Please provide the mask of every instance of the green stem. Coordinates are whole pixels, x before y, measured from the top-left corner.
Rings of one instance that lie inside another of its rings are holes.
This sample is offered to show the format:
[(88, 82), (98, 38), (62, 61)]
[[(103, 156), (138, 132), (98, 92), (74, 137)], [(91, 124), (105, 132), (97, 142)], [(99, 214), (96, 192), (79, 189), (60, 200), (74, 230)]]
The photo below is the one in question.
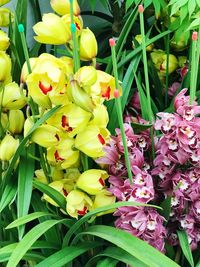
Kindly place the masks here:
[[(165, 88), (166, 86), (165, 93), (165, 105), (167, 108), (168, 99), (168, 95), (169, 79), (169, 62), (170, 46), (170, 33), (168, 33), (166, 39), (166, 52), (167, 56), (166, 61), (167, 59), (166, 66), (166, 84)], [(170, 26), (170, 18), (169, 7), (168, 9), (168, 14), (169, 28)]]
[[(142, 38), (142, 49), (143, 61), (144, 69), (145, 83), (147, 98), (147, 106), (149, 118), (150, 123), (154, 122), (153, 121), (153, 115), (151, 105), (150, 87), (149, 81), (148, 70), (148, 66), (146, 50), (146, 39), (144, 27), (144, 17), (143, 12), (139, 12), (140, 20), (140, 27)], [(152, 157), (155, 158), (154, 138), (154, 131), (153, 127), (151, 127), (150, 132), (151, 136), (152, 148)]]
[(198, 36), (197, 45), (196, 60), (196, 69), (195, 82), (196, 87), (197, 85), (197, 81), (199, 68), (200, 54), (200, 25), (199, 23)]
[[(116, 97), (118, 98), (115, 98), (115, 103), (117, 111), (118, 120), (119, 122), (122, 139), (124, 150), (125, 159), (128, 175), (130, 182), (131, 185), (133, 182), (131, 167), (129, 156), (125, 131), (123, 121), (123, 115), (122, 110), (121, 101), (120, 97)], [(111, 46), (112, 57), (114, 74), (115, 78), (115, 84), (117, 91), (119, 88), (119, 82), (118, 77), (117, 64), (115, 47), (113, 46)]]
[(192, 55), (191, 64), (190, 81), (190, 104), (192, 104), (195, 98), (196, 92), (196, 75), (197, 77), (196, 72), (196, 63), (197, 57), (196, 59), (197, 55), (197, 42), (196, 40), (192, 40)]
[(74, 67), (74, 71), (77, 72), (80, 67), (80, 62), (78, 50), (78, 45), (76, 33), (76, 25), (74, 23), (73, 6), (73, 0), (70, 0), (70, 11), (71, 25), (71, 29), (73, 44), (73, 53)]

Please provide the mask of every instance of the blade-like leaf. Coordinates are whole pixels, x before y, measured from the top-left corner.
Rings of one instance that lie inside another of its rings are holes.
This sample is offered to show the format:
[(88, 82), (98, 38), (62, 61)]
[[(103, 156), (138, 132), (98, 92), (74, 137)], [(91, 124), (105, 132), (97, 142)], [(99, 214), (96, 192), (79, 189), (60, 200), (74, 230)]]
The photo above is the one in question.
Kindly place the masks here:
[[(9, 181), (4, 190), (1, 197), (0, 206), (0, 212), (2, 212), (4, 208), (10, 204), (15, 197), (15, 196), (17, 192), (17, 179), (14, 179), (14, 181)], [(17, 177), (12, 177), (15, 178)]]
[(53, 188), (40, 182), (36, 180), (34, 180), (33, 183), (34, 187), (41, 191), (42, 192), (46, 194), (56, 202), (59, 206), (60, 207), (64, 210), (66, 209), (66, 200), (64, 196), (56, 190)]
[(151, 205), (134, 202), (127, 202), (123, 201), (125, 202), (118, 202), (111, 205), (101, 207), (94, 210), (90, 212), (89, 212), (75, 223), (69, 230), (66, 235), (63, 241), (63, 247), (68, 245), (70, 239), (75, 232), (79, 229), (81, 225), (87, 221), (93, 216), (97, 215), (98, 213), (110, 210), (121, 207), (128, 206), (151, 206), (157, 208), (161, 208), (156, 206)]
[(116, 267), (118, 262), (117, 260), (111, 258), (108, 258), (98, 261), (96, 267), (108, 267), (106, 266), (112, 267)]
[(99, 243), (95, 242), (90, 243), (84, 242), (85, 243), (75, 246), (66, 247), (55, 253), (50, 256), (35, 266), (38, 267), (45, 267), (49, 266), (54, 267), (61, 267), (66, 264), (70, 262), (74, 259), (76, 258), (90, 249), (97, 247), (102, 245), (102, 243), (98, 242)]
[(49, 220), (37, 225), (29, 231), (17, 245), (15, 249), (14, 249), (8, 262), (7, 267), (12, 267), (17, 265), (26, 253), (31, 247), (37, 239), (43, 235), (49, 229), (55, 225), (61, 223), (62, 223), (66, 220)]
[(95, 225), (88, 228), (87, 231), (81, 233), (76, 236), (73, 243), (74, 243), (83, 235), (88, 235), (97, 236), (108, 241), (124, 250), (128, 253), (135, 257), (139, 260), (144, 263), (148, 266), (155, 267), (162, 267), (160, 266), (166, 267), (170, 266), (171, 267), (180, 267), (179, 265), (145, 242), (132, 235), (129, 233), (119, 229), (114, 228), (114, 227), (99, 225)]
[(183, 253), (188, 261), (191, 267), (194, 267), (194, 263), (193, 258), (189, 244), (188, 239), (187, 233), (184, 231), (177, 231), (178, 236)]

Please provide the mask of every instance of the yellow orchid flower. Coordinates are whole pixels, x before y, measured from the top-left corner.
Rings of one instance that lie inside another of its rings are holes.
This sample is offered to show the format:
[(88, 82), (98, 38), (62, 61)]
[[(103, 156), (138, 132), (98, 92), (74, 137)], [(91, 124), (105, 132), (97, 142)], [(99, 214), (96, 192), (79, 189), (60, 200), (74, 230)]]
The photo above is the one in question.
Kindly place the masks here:
[(67, 212), (70, 216), (75, 218), (78, 219), (78, 216), (82, 216), (86, 214), (87, 212), (91, 207), (93, 203), (92, 202), (92, 201), (88, 195), (78, 190), (73, 190), (67, 195), (66, 199), (67, 203), (66, 208)]
[(97, 49), (98, 51), (97, 42), (95, 36), (92, 31), (88, 28), (84, 29), (83, 29), (80, 36), (80, 56), (81, 60), (85, 61), (89, 61), (96, 57), (97, 55)]
[(42, 22), (39, 22), (33, 26), (33, 30), (38, 35), (34, 37), (36, 41), (40, 43), (58, 45), (65, 44), (70, 40), (71, 36), (70, 28), (66, 26), (62, 19), (58, 16), (52, 13), (47, 13), (49, 14), (44, 14), (42, 18)]
[(91, 169), (82, 173), (78, 179), (76, 184), (78, 188), (82, 190), (91, 195), (95, 195), (99, 193), (105, 186), (105, 182), (104, 182), (109, 176), (107, 172), (103, 170), (95, 169)]
[(15, 135), (13, 134), (20, 134), (22, 132), (24, 125), (25, 120), (23, 112), (20, 110), (10, 110), (8, 116), (8, 120), (9, 124), (8, 125), (8, 130), (11, 134)]
[[(73, 16), (74, 20), (74, 24), (76, 25), (76, 33), (77, 37), (80, 36), (81, 33), (83, 28), (83, 22), (81, 16)], [(67, 15), (62, 16), (62, 18), (61, 18), (65, 24), (67, 28), (68, 26), (69, 30), (71, 26), (71, 18), (70, 14), (65, 14)], [(70, 39), (72, 39), (72, 34), (71, 37)]]
[[(92, 207), (91, 210), (102, 207), (114, 204), (116, 200), (116, 197), (110, 192), (106, 190), (108, 189), (104, 189), (99, 192), (99, 193), (95, 195), (94, 202)], [(112, 213), (116, 210), (115, 209), (111, 209), (113, 210), (110, 210), (98, 213), (96, 216), (101, 216), (107, 214)]]
[(110, 133), (109, 132), (106, 128), (99, 128), (98, 126), (94, 125), (88, 125), (81, 133), (77, 134), (75, 141), (75, 147), (90, 157), (96, 158), (99, 157), (103, 156), (104, 154), (103, 148), (108, 140), (109, 140)]
[[(51, 0), (50, 3), (52, 8), (57, 14), (61, 15), (61, 16), (66, 14), (70, 14), (70, 1), (68, 0)], [(80, 8), (78, 4), (77, 0), (74, 0), (73, 3), (73, 9), (74, 15), (79, 15), (80, 13)]]
[[(91, 86), (90, 90), (90, 94), (91, 94), (93, 99), (95, 100), (95, 99), (100, 103), (101, 103), (105, 100), (109, 100), (115, 98), (115, 97), (114, 93), (116, 89), (115, 78), (112, 76), (102, 71), (98, 70), (97, 71), (97, 80), (95, 84)], [(122, 90), (121, 85), (118, 90), (120, 95), (122, 94)]]
[[(22, 67), (21, 73), (20, 80), (21, 83), (25, 83), (27, 78), (29, 74), (27, 63), (28, 62), (25, 62)], [(30, 66), (31, 66), (31, 70), (33, 70), (34, 67), (38, 59), (39, 58), (29, 58)]]
[(13, 16), (14, 18), (12, 11), (11, 13), (10, 9), (6, 8), (0, 8), (0, 27), (5, 27), (9, 26), (10, 22), (10, 18), (12, 23), (13, 20)]
[(107, 107), (103, 105), (99, 104), (97, 104), (93, 111), (93, 118), (89, 123), (89, 125), (96, 125), (101, 128), (106, 128), (109, 121), (109, 117), (107, 109)]
[(60, 130), (55, 127), (50, 125), (45, 124), (47, 125), (42, 125), (37, 128), (33, 133), (31, 136), (31, 141), (32, 141), (41, 146), (46, 148), (54, 146), (58, 144), (59, 140), (59, 134)]
[[(97, 72), (95, 68), (91, 66), (83, 66), (85, 67), (81, 67), (76, 73), (75, 72), (74, 79), (77, 80), (81, 88), (82, 87), (85, 91), (85, 89), (93, 85), (97, 80)], [(87, 89), (86, 89), (86, 93), (87, 91)]]
[(8, 110), (14, 110), (23, 108), (26, 104), (26, 98), (24, 94), (24, 91), (20, 89), (17, 83), (13, 82), (5, 85), (5, 88), (0, 91), (0, 100), (2, 104), (3, 109)]
[(10, 43), (8, 35), (2, 30), (0, 30), (0, 50), (4, 50), (3, 51), (7, 50), (8, 46), (9, 48)]
[(77, 150), (73, 150), (74, 143), (74, 139), (69, 137), (67, 134), (61, 133), (63, 134), (58, 135), (59, 140), (58, 144), (47, 149), (47, 159), (52, 166), (59, 166), (63, 169), (69, 168), (72, 167), (78, 167), (79, 165), (79, 151)]
[(92, 115), (91, 113), (84, 110), (78, 106), (72, 103), (67, 105), (66, 105), (61, 108), (52, 116), (47, 120), (47, 124), (54, 125), (58, 128), (68, 133), (70, 137), (72, 137), (83, 130), (87, 125)]
[(11, 77), (11, 60), (10, 56), (5, 53), (4, 51), (0, 51), (0, 70), (1, 68), (0, 75), (0, 82), (4, 83), (5, 84), (11, 82), (12, 78)]
[(7, 4), (6, 3), (10, 2), (10, 0), (0, 0), (0, 6)]

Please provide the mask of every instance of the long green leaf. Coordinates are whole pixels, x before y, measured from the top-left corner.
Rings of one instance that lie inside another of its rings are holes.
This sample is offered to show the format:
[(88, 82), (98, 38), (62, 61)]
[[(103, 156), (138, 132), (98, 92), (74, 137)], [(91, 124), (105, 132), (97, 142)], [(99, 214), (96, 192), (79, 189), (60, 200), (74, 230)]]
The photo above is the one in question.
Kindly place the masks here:
[(56, 217), (58, 216), (50, 213), (44, 212), (35, 212), (30, 214), (29, 214), (19, 218), (14, 221), (7, 226), (6, 229), (9, 229), (23, 225), (29, 222), (44, 216), (50, 215), (48, 216), (56, 216)]
[(194, 267), (194, 262), (190, 247), (189, 245), (187, 233), (184, 231), (177, 231), (178, 236), (183, 253), (188, 261), (191, 267)]
[[(28, 212), (30, 204), (32, 192), (32, 181), (34, 176), (35, 164), (34, 160), (33, 159), (29, 157), (29, 153), (34, 155), (35, 149), (35, 145), (33, 144), (25, 148), (24, 146), (24, 148), (23, 152), (20, 158), (19, 165), (18, 187), (17, 204), (17, 214), (18, 218), (28, 214)], [(18, 230), (19, 234), (19, 240), (21, 239), (24, 233), (25, 227), (24, 225), (21, 225)]]
[(118, 261), (114, 259), (110, 258), (108, 258), (98, 261), (96, 267), (108, 267), (106, 266), (112, 267), (116, 267), (118, 263)]
[(73, 243), (74, 243), (83, 235), (90, 235), (99, 237), (108, 241), (124, 250), (128, 253), (135, 257), (142, 262), (151, 267), (180, 267), (179, 265), (145, 242), (132, 235), (129, 233), (119, 229), (110, 226), (96, 225), (88, 228), (87, 231), (81, 233), (76, 236)]
[(59, 206), (60, 207), (64, 210), (66, 209), (66, 200), (64, 196), (53, 188), (40, 182), (36, 180), (34, 180), (33, 183), (34, 187), (41, 191), (42, 192), (46, 194), (56, 202)]
[(85, 266), (86, 267), (90, 267), (94, 266), (95, 263), (99, 257), (108, 257), (113, 258), (119, 261), (120, 262), (126, 263), (127, 265), (137, 267), (148, 267), (148, 266), (131, 255), (124, 250), (118, 247), (108, 247), (106, 250), (90, 259)]
[[(15, 180), (13, 181), (10, 180), (6, 186), (2, 194), (0, 204), (0, 212), (2, 212), (4, 208), (10, 204), (15, 197), (17, 192), (17, 179), (13, 179)], [(15, 178), (17, 177), (12, 177)]]
[(88, 242), (83, 242), (85, 243), (75, 246), (66, 247), (55, 253), (50, 256), (43, 261), (36, 265), (36, 267), (45, 267), (49, 266), (54, 267), (61, 267), (66, 264), (70, 262), (74, 259), (76, 258), (87, 251), (98, 246), (102, 245), (102, 243), (98, 242), (99, 243), (95, 242), (90, 243)]
[(121, 207), (128, 206), (149, 206), (157, 208), (161, 208), (153, 205), (144, 204), (135, 202), (127, 202), (123, 201), (125, 202), (118, 202), (111, 205), (106, 206), (98, 208), (90, 212), (89, 212), (75, 223), (69, 230), (66, 235), (63, 241), (63, 247), (68, 245), (70, 239), (75, 232), (79, 229), (81, 225), (87, 221), (93, 216), (97, 215), (98, 213), (114, 209)]
[(7, 267), (13, 267), (17, 265), (26, 253), (31, 247), (37, 239), (41, 237), (46, 231), (55, 225), (61, 223), (62, 223), (66, 220), (49, 220), (37, 225), (29, 231), (17, 245), (13, 252), (12, 251), (11, 257), (10, 257), (8, 262)]

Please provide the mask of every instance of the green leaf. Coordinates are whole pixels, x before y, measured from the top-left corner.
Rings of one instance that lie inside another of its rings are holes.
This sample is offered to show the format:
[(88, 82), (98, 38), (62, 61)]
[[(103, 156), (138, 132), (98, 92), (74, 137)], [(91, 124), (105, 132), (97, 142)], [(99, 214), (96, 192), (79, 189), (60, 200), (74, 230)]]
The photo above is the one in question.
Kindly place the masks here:
[(108, 258), (98, 261), (96, 267), (105, 267), (110, 266), (108, 267), (113, 267), (117, 266), (118, 261), (114, 259), (110, 258)]
[(64, 210), (66, 209), (66, 200), (64, 196), (56, 190), (48, 185), (42, 183), (36, 180), (34, 180), (33, 183), (34, 187), (41, 191), (42, 192), (46, 194), (55, 201), (58, 205), (58, 206)]
[(196, 3), (200, 9), (200, 0), (196, 0)]
[(128, 9), (133, 5), (134, 1), (135, 0), (126, 0), (126, 2), (125, 7), (126, 13)]
[(192, 254), (188, 240), (188, 237), (186, 232), (184, 231), (177, 231), (178, 236), (183, 253), (190, 264), (191, 267), (194, 267), (194, 263)]
[(196, 7), (196, 1), (194, 0), (188, 0), (188, 6), (189, 18), (190, 18), (194, 11)]
[(200, 22), (200, 18), (196, 18), (198, 19), (193, 20), (189, 27), (187, 28), (188, 32), (190, 30), (197, 29), (199, 26)]
[(63, 242), (63, 246), (67, 246), (73, 234), (79, 229), (81, 225), (87, 221), (93, 216), (97, 215), (98, 213), (110, 210), (121, 207), (130, 206), (151, 206), (155, 208), (159, 208), (159, 209), (161, 208), (153, 205), (144, 204), (135, 202), (129, 202), (123, 201), (125, 202), (118, 202), (111, 205), (101, 207), (94, 210), (90, 212), (89, 212), (76, 222), (69, 230), (64, 238)]
[(0, 212), (2, 212), (4, 208), (10, 204), (15, 197), (17, 192), (17, 179), (16, 177), (12, 177), (16, 179), (13, 179), (15, 180), (9, 181), (4, 190), (2, 194), (1, 200), (0, 203)]
[(55, 267), (60, 267), (71, 262), (71, 261), (87, 251), (91, 249), (99, 246), (103, 244), (99, 242), (83, 242), (85, 243), (75, 246), (66, 247), (55, 253), (50, 256), (35, 266), (38, 267), (48, 267), (46, 266)]
[(171, 16), (175, 14), (181, 7), (188, 3), (188, 0), (176, 0), (176, 2), (172, 5), (171, 10)]
[(8, 262), (7, 267), (13, 267), (17, 265), (20, 261), (22, 258), (31, 247), (37, 239), (41, 237), (46, 231), (55, 225), (59, 223), (62, 223), (66, 220), (49, 220), (37, 225), (28, 232), (17, 245), (15, 249), (14, 249)]
[(8, 229), (9, 229), (23, 225), (29, 222), (44, 216), (50, 215), (48, 216), (55, 216), (53, 217), (58, 216), (50, 213), (44, 212), (35, 212), (30, 214), (29, 214), (17, 219), (11, 223), (5, 228)]
[[(33, 143), (31, 146), (25, 147), (20, 158), (19, 163), (18, 187), (17, 202), (17, 214), (18, 218), (28, 214), (32, 192), (32, 181), (34, 176), (35, 164), (34, 160), (33, 159), (29, 157), (29, 153), (34, 155), (35, 150), (35, 146)], [(19, 234), (19, 240), (21, 239), (24, 233), (25, 227), (24, 225), (21, 225), (18, 230)]]
[(163, 266), (168, 267), (168, 266), (173, 267), (180, 267), (179, 265), (145, 242), (141, 240), (127, 232), (110, 226), (96, 225), (88, 228), (87, 231), (81, 233), (76, 236), (73, 243), (75, 243), (81, 235), (90, 235), (99, 237), (108, 241), (124, 250), (128, 253), (135, 257), (139, 260), (144, 263), (148, 266), (155, 267), (159, 267)]
[(164, 209), (161, 211), (160, 212), (161, 215), (164, 216), (167, 221), (169, 220), (169, 218), (171, 210), (171, 197), (167, 197), (161, 204), (160, 206)]
[(99, 257), (108, 257), (113, 258), (119, 261), (120, 262), (126, 263), (127, 265), (137, 267), (148, 267), (148, 266), (137, 259), (128, 253), (124, 250), (118, 247), (108, 247), (106, 250), (90, 259), (85, 266), (86, 267), (90, 267), (95, 266), (95, 263)]

